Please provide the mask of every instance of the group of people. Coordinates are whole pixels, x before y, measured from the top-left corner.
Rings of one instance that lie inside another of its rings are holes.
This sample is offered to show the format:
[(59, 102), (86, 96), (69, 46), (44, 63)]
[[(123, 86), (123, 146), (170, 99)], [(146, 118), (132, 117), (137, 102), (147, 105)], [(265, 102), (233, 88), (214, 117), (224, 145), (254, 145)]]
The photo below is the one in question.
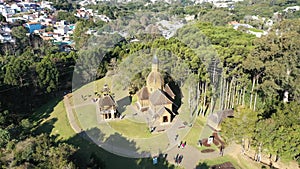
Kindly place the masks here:
[[(183, 156), (184, 155), (177, 154), (175, 158), (175, 162), (176, 164), (180, 164), (182, 162)], [(181, 149), (185, 148), (186, 144), (186, 140), (185, 142), (181, 141), (180, 142), (178, 145), (178, 148), (183, 148)]]
[(176, 164), (180, 164), (182, 162), (183, 156), (184, 155), (181, 155), (177, 154), (175, 158), (175, 162)]
[(181, 141), (178, 145), (178, 148), (182, 148), (183, 149), (186, 145), (186, 141), (184, 142)]

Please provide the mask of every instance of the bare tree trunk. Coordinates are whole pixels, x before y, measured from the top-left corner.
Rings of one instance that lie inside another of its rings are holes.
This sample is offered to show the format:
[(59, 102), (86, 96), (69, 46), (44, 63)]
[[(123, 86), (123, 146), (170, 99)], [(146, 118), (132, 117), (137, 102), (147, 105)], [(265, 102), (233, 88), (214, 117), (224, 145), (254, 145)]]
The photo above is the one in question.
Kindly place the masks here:
[(231, 106), (234, 107), (236, 98), (236, 91), (237, 81), (235, 80), (233, 88), (232, 97), (233, 95), (232, 100)]
[(200, 103), (199, 99), (200, 101), (200, 80), (197, 84), (196, 97), (196, 111), (198, 111), (199, 105)]
[(223, 77), (221, 76), (220, 90), (220, 97), (219, 106), (219, 110), (222, 110), (222, 106), (223, 96)]
[(223, 76), (223, 82), (222, 87), (223, 85), (222, 90), (222, 98), (221, 107), (222, 105), (221, 110), (224, 110), (225, 104), (224, 105), (225, 99), (226, 92), (225, 94), (226, 88), (226, 80)]
[(242, 154), (245, 155), (245, 139), (243, 137), (242, 142)]
[[(256, 110), (257, 96), (257, 91), (255, 91), (254, 105), (253, 108), (254, 112)], [(256, 87), (258, 83), (258, 78), (256, 78)]]
[(227, 104), (228, 94), (228, 82), (225, 78), (226, 87), (225, 88), (225, 94), (224, 105), (224, 109), (227, 109), (227, 105), (226, 102)]
[(241, 105), (242, 101), (242, 99), (243, 89), (241, 89), (239, 90), (238, 99), (238, 105)]
[(239, 105), (239, 97), (240, 93), (239, 86), (237, 83), (236, 90), (236, 95), (235, 93), (236, 100), (235, 104), (238, 105)]
[(243, 93), (242, 96), (243, 94), (242, 99), (242, 106), (246, 105), (245, 104), (245, 86), (243, 89)]
[(199, 114), (203, 115), (202, 114), (203, 108), (203, 103), (204, 99), (203, 94), (204, 96), (204, 83), (201, 82), (200, 86), (201, 86), (200, 92), (201, 90), (200, 101), (200, 110)]
[(203, 113), (203, 117), (205, 114), (206, 107), (205, 109), (206, 104), (206, 100), (207, 86), (207, 82), (205, 82), (204, 93), (204, 99), (203, 104), (204, 108)]
[(257, 157), (256, 160), (257, 158), (257, 162), (260, 162), (261, 160), (261, 153), (262, 147), (262, 143), (259, 144), (259, 145)]
[(251, 146), (251, 140), (249, 138), (248, 141), (247, 151), (249, 151)]
[[(286, 90), (284, 92), (283, 102), (286, 103), (289, 101), (289, 92), (290, 91)], [(286, 76), (287, 82), (290, 75), (291, 71), (291, 70), (287, 69), (287, 73), (286, 71), (287, 75), (287, 78)]]
[(230, 82), (229, 90), (228, 95), (228, 101), (227, 105), (228, 103), (227, 108), (231, 108), (230, 103), (231, 98), (232, 96), (231, 91), (232, 93), (232, 84), (234, 80), (234, 77), (233, 77)]
[(250, 106), (249, 106), (251, 110), (252, 108), (252, 103), (253, 97), (253, 93), (255, 85), (255, 80), (256, 82), (255, 75), (252, 80), (252, 86), (250, 96)]

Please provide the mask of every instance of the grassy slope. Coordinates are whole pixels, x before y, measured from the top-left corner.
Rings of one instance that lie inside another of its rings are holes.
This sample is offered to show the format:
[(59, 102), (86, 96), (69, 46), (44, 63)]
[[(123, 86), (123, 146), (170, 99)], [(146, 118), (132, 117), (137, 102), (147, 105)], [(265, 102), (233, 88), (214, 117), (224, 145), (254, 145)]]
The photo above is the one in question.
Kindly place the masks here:
[[(150, 133), (147, 124), (143, 123), (136, 123), (132, 121), (125, 119), (124, 120), (114, 121), (110, 121), (109, 124), (112, 128), (124, 136), (134, 138), (148, 138), (153, 136), (154, 135)], [(133, 131), (135, 132), (132, 132)]]
[(95, 153), (102, 161), (105, 161), (105, 168), (110, 169), (131, 168), (129, 169), (146, 168), (167, 168), (167, 166), (172, 167), (161, 160), (157, 166), (153, 166), (152, 159), (135, 159), (118, 156), (108, 152), (100, 148), (93, 143), (84, 139), (74, 132), (70, 126), (68, 122), (67, 116), (65, 111), (63, 101), (58, 102), (58, 100), (54, 100), (38, 109), (32, 119), (31, 119), (35, 125), (37, 125), (33, 132), (37, 134), (42, 133), (48, 133), (52, 135), (56, 135), (58, 140), (71, 144), (79, 148), (79, 149), (75, 155), (77, 165), (81, 168), (85, 168), (91, 154), (91, 153)]
[[(94, 153), (104, 161), (105, 161), (106, 168), (111, 169), (118, 168), (128, 168), (132, 169), (139, 168), (167, 168), (163, 161), (160, 161), (159, 165), (154, 167), (151, 159), (134, 159), (123, 157), (118, 156), (108, 152), (100, 148), (93, 143), (84, 139), (73, 131), (69, 125), (64, 105), (60, 98), (51, 101), (47, 104), (38, 109), (34, 115), (31, 120), (36, 127), (33, 132), (37, 134), (40, 133), (48, 133), (52, 135), (56, 135), (58, 141), (59, 140), (71, 144), (79, 148), (75, 156), (77, 160), (76, 162), (81, 168), (85, 168), (91, 154)], [(189, 145), (195, 145), (199, 137), (199, 133), (203, 127), (205, 121), (202, 117), (198, 117), (196, 122), (190, 132), (185, 138)], [(243, 166), (243, 168), (249, 168), (244, 160), (239, 158), (234, 158), (225, 156), (220, 158), (205, 161), (208, 165), (212, 165), (222, 163), (226, 161), (231, 161), (234, 165), (239, 166)], [(111, 124), (115, 127), (124, 130), (122, 127)], [(127, 125), (126, 121), (121, 123), (122, 126)], [(86, 107), (82, 107), (82, 109), (86, 109)], [(239, 161), (239, 165), (237, 165), (237, 161)]]
[[(203, 165), (203, 164), (207, 166), (211, 166), (224, 163), (227, 162), (231, 162), (234, 166), (235, 168), (240, 169), (258, 169), (262, 167), (263, 165), (260, 164), (252, 161), (248, 159), (246, 159), (239, 154), (238, 153), (235, 157), (229, 156), (231, 155), (226, 155), (222, 157), (219, 157), (214, 159), (204, 160), (199, 162), (199, 166)], [(199, 168), (201, 168), (200, 166)], [(203, 168), (205, 168), (204, 166)]]

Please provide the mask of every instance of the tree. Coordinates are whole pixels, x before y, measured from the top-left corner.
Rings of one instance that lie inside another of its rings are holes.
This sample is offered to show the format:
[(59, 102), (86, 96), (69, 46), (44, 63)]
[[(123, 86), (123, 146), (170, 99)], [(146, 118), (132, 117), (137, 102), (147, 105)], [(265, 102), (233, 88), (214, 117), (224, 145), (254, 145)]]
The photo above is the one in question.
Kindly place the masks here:
[[(16, 167), (16, 168), (24, 166), (30, 166), (33, 168), (73, 168), (77, 167), (71, 162), (71, 157), (75, 152), (76, 149), (74, 147), (64, 143), (56, 143), (53, 137), (49, 137), (48, 135), (43, 134), (36, 137), (30, 137), (22, 141), (16, 143), (12, 151), (13, 152), (7, 151), (4, 155), (6, 160), (4, 166)], [(13, 156), (10, 155), (12, 152)], [(10, 156), (10, 158), (6, 157)]]
[(243, 153), (244, 152), (246, 148), (246, 140), (248, 140), (248, 146), (250, 146), (250, 144), (253, 140), (255, 133), (256, 124), (258, 120), (258, 113), (248, 108), (238, 107), (236, 111), (234, 111), (234, 118), (226, 118), (222, 123), (222, 131), (224, 138), (226, 142), (230, 142), (235, 141), (242, 144)]
[(300, 113), (300, 108), (299, 104), (295, 102), (290, 102), (292, 103), (286, 104), (280, 103), (274, 107), (276, 109), (272, 109), (268, 111), (274, 111), (270, 118), (260, 120), (257, 124), (255, 134), (255, 140), (254, 144), (256, 147), (260, 147), (264, 148), (266, 153), (268, 153), (275, 158), (271, 159), (271, 161), (276, 161), (280, 159), (287, 160), (299, 160), (300, 150), (300, 146), (299, 142), (300, 136), (298, 133), (300, 133), (300, 119), (299, 121)]
[(56, 67), (54, 62), (51, 60), (49, 56), (47, 56), (43, 58), (41, 62), (37, 64), (36, 69), (36, 71), (38, 75), (38, 79), (37, 79), (39, 87), (43, 88), (44, 89), (49, 93), (57, 88), (58, 83), (58, 79), (59, 73)]
[(28, 31), (22, 26), (20, 26), (12, 28), (12, 33), (11, 31), (12, 36), (16, 38), (16, 51), (15, 55), (17, 56), (21, 54), (26, 47), (30, 45), (29, 42), (29, 37), (27, 35)]
[(30, 68), (32, 64), (32, 62), (30, 59), (26, 60), (25, 58), (21, 57), (18, 58), (12, 57), (11, 56), (9, 61), (5, 66), (5, 72), (4, 79), (4, 83), (11, 85), (22, 87), (26, 85), (30, 82), (30, 76), (31, 72)]
[(268, 35), (254, 41), (255, 48), (245, 61), (245, 70), (248, 71), (253, 79), (253, 83), (252, 92), (253, 90), (254, 84), (259, 82), (258, 89), (261, 93), (264, 100), (271, 99), (276, 99), (285, 100), (285, 102), (290, 101), (289, 96), (293, 96), (294, 99), (299, 98), (300, 94), (298, 85), (296, 85), (300, 76), (299, 71), (299, 61), (300, 59), (297, 53), (300, 49), (298, 44), (299, 43), (299, 26), (300, 22), (295, 20), (291, 20), (289, 21), (284, 21), (275, 26), (275, 30), (269, 33)]
[(85, 44), (89, 36), (86, 34), (84, 33), (87, 31), (88, 27), (86, 27), (85, 23), (82, 21), (78, 21), (77, 23), (76, 21), (76, 26), (74, 31), (73, 38), (77, 49), (81, 49)]
[(3, 147), (10, 141), (10, 133), (6, 130), (0, 128), (0, 146)]
[(1, 14), (0, 15), (0, 22), (6, 22), (6, 18)]
[(78, 19), (72, 12), (62, 11), (58, 11), (56, 19), (60, 21), (61, 20), (65, 20), (69, 23), (71, 24), (75, 24), (78, 20)]

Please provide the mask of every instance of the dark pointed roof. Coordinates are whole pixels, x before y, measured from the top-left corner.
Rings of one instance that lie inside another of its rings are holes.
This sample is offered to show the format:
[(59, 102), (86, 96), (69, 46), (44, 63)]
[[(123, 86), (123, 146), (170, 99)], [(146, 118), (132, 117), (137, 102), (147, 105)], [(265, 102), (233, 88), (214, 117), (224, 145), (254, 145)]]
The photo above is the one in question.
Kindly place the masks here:
[(152, 62), (154, 64), (158, 64), (159, 62), (159, 61), (156, 55), (154, 55)]
[(149, 100), (152, 104), (153, 105), (157, 106), (158, 105), (172, 104), (173, 102), (160, 90), (156, 90), (155, 92), (150, 95)]
[(99, 104), (100, 108), (103, 108), (109, 106), (109, 107), (114, 106), (116, 106), (116, 102), (114, 100), (110, 95), (106, 95), (106, 96), (100, 98), (99, 100)]
[(141, 100), (145, 100), (149, 99), (149, 95), (148, 88), (147, 87), (143, 87), (142, 90), (141, 88), (137, 94), (138, 98)]
[(175, 95), (172, 90), (168, 84), (166, 84), (165, 87), (165, 89), (164, 89), (167, 94), (171, 97), (173, 98)]
[(164, 80), (161, 75), (160, 72), (155, 71), (151, 71), (147, 78), (147, 85), (150, 86), (156, 86), (158, 83), (158, 86), (162, 86), (164, 84)]

